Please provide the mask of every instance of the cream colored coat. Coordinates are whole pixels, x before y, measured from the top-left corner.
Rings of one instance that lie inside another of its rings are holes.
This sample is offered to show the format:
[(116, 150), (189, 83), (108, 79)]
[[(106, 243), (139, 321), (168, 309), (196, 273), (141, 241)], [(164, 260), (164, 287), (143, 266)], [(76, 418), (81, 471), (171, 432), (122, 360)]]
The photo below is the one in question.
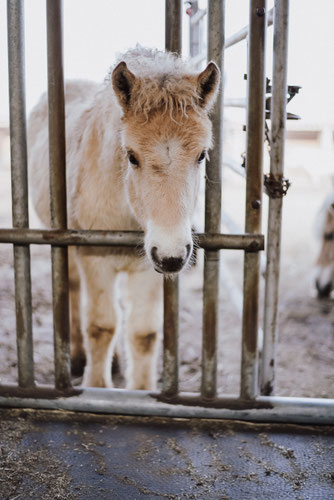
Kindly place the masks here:
[[(68, 226), (75, 229), (145, 230), (145, 255), (139, 256), (129, 250), (119, 254), (109, 248), (80, 247), (70, 249), (71, 353), (73, 372), (86, 362), (83, 384), (87, 386), (112, 387), (111, 363), (118, 335), (124, 330), (127, 356), (126, 382), (129, 389), (154, 389), (156, 385), (157, 342), (162, 320), (162, 273), (172, 275), (184, 269), (189, 263), (192, 251), (191, 222), (196, 202), (201, 164), (211, 145), (211, 124), (208, 118), (208, 112), (214, 101), (220, 78), (218, 67), (212, 63), (198, 76), (181, 59), (173, 55), (138, 47), (125, 54), (101, 86), (80, 80), (66, 83), (66, 135), (68, 214)], [(46, 227), (50, 226), (49, 197), (47, 106), (45, 94), (31, 113), (28, 133), (29, 161), (33, 203), (39, 216)], [(123, 302), (126, 306), (126, 323), (119, 307), (119, 282), (123, 281)], [(126, 273), (126, 282), (119, 279), (120, 273)]]

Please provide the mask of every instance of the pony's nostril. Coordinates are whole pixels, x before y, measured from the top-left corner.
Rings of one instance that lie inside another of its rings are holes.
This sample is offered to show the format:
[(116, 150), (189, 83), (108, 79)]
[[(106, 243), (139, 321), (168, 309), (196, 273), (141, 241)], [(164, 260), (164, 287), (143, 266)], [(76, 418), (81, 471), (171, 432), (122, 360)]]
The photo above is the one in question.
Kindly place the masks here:
[(176, 273), (180, 271), (183, 267), (187, 261), (190, 254), (192, 250), (192, 244), (187, 244), (183, 249), (183, 255), (179, 257), (167, 257), (159, 255), (158, 247), (154, 246), (151, 248), (150, 253), (154, 266), (155, 270), (159, 272), (168, 273)]
[(163, 258), (161, 262), (161, 266), (164, 272), (171, 273), (175, 272), (179, 272), (182, 268), (184, 263), (184, 259), (182, 258), (168, 257), (170, 258)]
[(159, 263), (159, 260), (157, 252), (157, 248), (155, 245), (153, 248), (152, 246), (151, 252), (151, 256), (153, 261), (157, 263)]

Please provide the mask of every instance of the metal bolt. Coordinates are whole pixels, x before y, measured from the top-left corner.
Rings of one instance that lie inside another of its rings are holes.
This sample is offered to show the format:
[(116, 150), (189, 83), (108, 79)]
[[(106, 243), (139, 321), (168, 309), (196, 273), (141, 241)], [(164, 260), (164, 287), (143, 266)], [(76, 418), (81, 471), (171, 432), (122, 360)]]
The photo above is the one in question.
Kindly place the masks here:
[(256, 11), (257, 16), (259, 17), (263, 17), (265, 14), (265, 8), (257, 8)]
[(261, 201), (259, 200), (253, 200), (251, 204), (252, 208), (255, 209), (259, 209), (261, 205)]

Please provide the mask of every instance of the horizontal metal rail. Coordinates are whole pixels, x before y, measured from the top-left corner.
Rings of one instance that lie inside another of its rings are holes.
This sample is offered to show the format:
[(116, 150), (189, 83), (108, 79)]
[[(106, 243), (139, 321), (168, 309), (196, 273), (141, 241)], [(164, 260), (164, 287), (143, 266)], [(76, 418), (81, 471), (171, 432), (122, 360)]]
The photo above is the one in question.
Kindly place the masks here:
[[(237, 32), (226, 39), (225, 48), (228, 48), (235, 45), (241, 41), (247, 38), (247, 37), (249, 33), (249, 25), (247, 25)], [(268, 27), (272, 25), (273, 23), (274, 13), (274, 9), (272, 9), (268, 12), (267, 17), (267, 25)], [(258, 16), (262, 13), (259, 13)]]
[(65, 410), (128, 415), (142, 415), (187, 418), (205, 418), (234, 419), (258, 422), (277, 422), (307, 424), (333, 424), (334, 418), (334, 400), (319, 398), (304, 398), (259, 396), (252, 400), (243, 400), (236, 396), (220, 396), (208, 402), (204, 400), (196, 393), (180, 393), (177, 397), (169, 399), (158, 393), (151, 393), (147, 391), (130, 391), (118, 389), (83, 388), (79, 387), (71, 388), (66, 391), (58, 391), (50, 386), (41, 386), (30, 389), (21, 389), (16, 386), (0, 386), (0, 407), (47, 409)]
[[(23, 244), (46, 244), (54, 246), (85, 245), (120, 247), (142, 247), (144, 232), (128, 231), (79, 230), (55, 230), (21, 229), (10, 228), (8, 229), (0, 229), (0, 243)], [(195, 233), (194, 238), (198, 247), (212, 250), (227, 249), (244, 250), (257, 252), (264, 249), (264, 236), (261, 234), (219, 234)]]
[(227, 107), (246, 108), (247, 105), (246, 98), (225, 98), (224, 101), (224, 106)]
[(206, 14), (207, 16), (207, 9), (199, 9), (194, 15), (190, 17), (190, 23), (191, 25), (195, 25), (199, 23), (204, 17)]
[[(225, 49), (235, 45), (241, 41), (247, 38), (249, 31), (249, 25), (247, 25), (226, 39), (225, 44)], [(200, 9), (190, 18), (190, 22), (191, 26), (199, 23), (207, 13), (207, 9)], [(273, 24), (274, 12), (273, 8), (268, 12), (267, 19), (267, 27), (271, 26)], [(201, 60), (205, 60), (204, 56)], [(197, 56), (200, 57), (200, 55)]]

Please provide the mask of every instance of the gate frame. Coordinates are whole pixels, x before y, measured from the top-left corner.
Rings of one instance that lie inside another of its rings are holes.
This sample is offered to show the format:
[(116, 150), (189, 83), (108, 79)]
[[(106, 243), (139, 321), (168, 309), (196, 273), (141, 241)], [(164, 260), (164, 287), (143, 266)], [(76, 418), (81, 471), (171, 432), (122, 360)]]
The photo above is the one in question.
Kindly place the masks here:
[[(205, 234), (199, 236), (200, 246), (205, 249), (203, 320), (203, 362), (201, 394), (178, 393), (178, 279), (164, 282), (164, 358), (162, 391), (157, 393), (117, 389), (73, 388), (70, 381), (67, 245), (87, 245), (134, 246), (142, 242), (142, 234), (134, 232), (67, 231), (66, 210), (64, 90), (62, 58), (62, 0), (47, 0), (48, 76), (49, 102), (49, 125), (52, 219), (52, 229), (43, 231), (29, 230), (27, 199), (27, 161), (25, 113), (23, 0), (7, 0), (9, 56), (11, 153), (13, 204), (13, 229), (0, 229), (0, 243), (12, 243), (14, 247), (19, 378), (19, 385), (0, 386), (0, 406), (58, 409), (133, 415), (155, 415), (179, 417), (225, 418), (258, 421), (276, 421), (302, 423), (334, 423), (334, 400), (319, 398), (302, 398), (258, 396), (258, 362), (257, 358), (259, 262), (264, 239), (260, 233), (262, 185), (262, 163), (264, 124), (264, 61), (267, 17), (266, 0), (250, 0), (248, 95), (248, 124), (246, 198), (246, 233), (239, 235), (220, 234), (221, 165), (222, 161), (221, 141), (217, 142), (207, 166)], [(223, 248), (237, 248), (245, 250), (243, 332), (240, 396), (217, 396), (216, 378), (217, 366), (216, 352), (219, 279), (219, 251)], [(35, 386), (33, 370), (30, 269), (29, 246), (33, 243), (52, 245), (52, 276), (53, 288), (55, 363), (55, 387)], [(210, 59), (215, 59), (223, 73), (225, 1), (209, 0), (208, 16), (210, 25), (208, 50)], [(181, 0), (166, 0), (166, 48), (181, 53)], [(287, 28), (287, 23), (280, 24), (288, 7), (288, 0), (275, 0), (275, 30)], [(213, 115), (214, 136), (221, 138), (222, 130), (222, 92)], [(285, 106), (283, 81), (276, 83), (277, 93), (276, 108), (279, 116)], [(277, 153), (280, 163), (283, 158), (284, 128), (279, 128), (280, 148)], [(281, 175), (273, 166), (273, 175)]]

